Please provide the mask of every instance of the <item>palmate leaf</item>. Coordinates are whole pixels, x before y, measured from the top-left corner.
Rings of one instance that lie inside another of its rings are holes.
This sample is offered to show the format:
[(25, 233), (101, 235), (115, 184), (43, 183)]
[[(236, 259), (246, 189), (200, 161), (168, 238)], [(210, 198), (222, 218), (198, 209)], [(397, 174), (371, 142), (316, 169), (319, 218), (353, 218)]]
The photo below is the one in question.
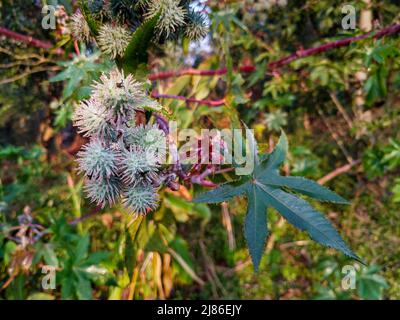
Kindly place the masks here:
[(267, 177), (260, 177), (259, 179), (263, 184), (271, 186), (280, 187), (285, 187), (297, 192), (303, 194), (321, 201), (325, 201), (330, 202), (344, 204), (349, 204), (349, 202), (340, 196), (328, 189), (311, 180), (301, 177), (286, 177), (277, 175), (271, 175)]
[[(246, 196), (248, 202), (244, 230), (245, 236), (256, 272), (257, 271), (264, 251), (265, 242), (268, 235), (267, 222), (267, 208), (271, 207), (278, 211), (283, 217), (300, 230), (305, 231), (317, 242), (323, 245), (334, 248), (363, 263), (361, 259), (349, 248), (329, 221), (319, 212), (303, 199), (285, 191), (286, 188), (319, 200), (337, 203), (348, 204), (348, 202), (337, 194), (313, 181), (299, 177), (287, 177), (279, 175), (279, 168), (285, 160), (288, 148), (287, 139), (283, 131), (279, 141), (272, 153), (261, 156), (259, 162), (257, 155), (253, 156), (256, 161), (253, 174), (233, 182), (227, 183), (218, 188), (197, 196), (194, 200), (195, 202), (216, 203), (226, 201), (236, 196)], [(256, 152), (256, 148), (251, 148)]]
[(261, 189), (257, 185), (253, 184), (246, 189), (246, 196), (248, 200), (248, 205), (244, 228), (245, 238), (247, 242), (255, 270), (257, 272), (264, 250), (265, 242), (268, 236), (267, 219), (267, 204), (263, 199), (264, 195)]
[(217, 189), (212, 190), (208, 192), (198, 195), (194, 200), (194, 202), (205, 203), (217, 203), (227, 201), (233, 197), (242, 195), (246, 190), (247, 186), (248, 185), (241, 180), (239, 180), (232, 182), (223, 184)]

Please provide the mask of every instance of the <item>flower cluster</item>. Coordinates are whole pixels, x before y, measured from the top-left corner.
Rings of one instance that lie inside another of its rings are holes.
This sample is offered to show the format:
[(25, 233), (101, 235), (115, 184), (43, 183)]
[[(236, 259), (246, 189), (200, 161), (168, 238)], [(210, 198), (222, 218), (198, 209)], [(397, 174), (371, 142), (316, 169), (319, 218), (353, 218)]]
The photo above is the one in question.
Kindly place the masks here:
[[(96, 40), (99, 46), (102, 50), (113, 58), (121, 56), (125, 49), (132, 33), (146, 21), (157, 16), (158, 20), (153, 40), (159, 43), (163, 43), (167, 40), (181, 37), (185, 37), (193, 41), (198, 41), (205, 37), (208, 33), (208, 27), (207, 18), (204, 14), (194, 11), (190, 0), (88, 0), (88, 7), (92, 16), (100, 26), (99, 34)], [(76, 39), (87, 42), (91, 40), (90, 35), (89, 28), (81, 13), (77, 13), (72, 18), (71, 30)]]
[(70, 25), (72, 34), (75, 39), (81, 41), (85, 42), (89, 42), (91, 39), (90, 30), (89, 26), (84, 17), (80, 12), (77, 12), (72, 16)]
[(116, 25), (109, 24), (105, 24), (99, 29), (99, 34), (97, 38), (97, 42), (100, 48), (104, 53), (109, 55), (113, 59), (123, 56), (125, 50), (129, 43), (131, 37), (130, 32), (126, 28)]
[(165, 133), (154, 124), (137, 124), (137, 114), (142, 113), (146, 110), (157, 111), (161, 108), (158, 103), (147, 96), (142, 84), (134, 80), (131, 75), (125, 77), (123, 73), (116, 69), (107, 74), (103, 74), (98, 82), (93, 84), (93, 92), (90, 99), (79, 104), (74, 112), (73, 119), (75, 125), (82, 134), (90, 139), (78, 154), (78, 169), (85, 175), (87, 180), (85, 190), (91, 200), (101, 206), (112, 205), (121, 199), (124, 205), (134, 214), (145, 214), (157, 207), (158, 199), (157, 189), (160, 185), (160, 171), (167, 153)]
[(147, 10), (146, 17), (149, 19), (160, 14), (159, 20), (157, 24), (157, 28), (160, 33), (164, 34), (167, 38), (173, 33), (181, 26), (185, 25), (185, 17), (187, 14), (187, 10), (180, 5), (179, 1), (175, 0), (151, 0), (147, 2)]
[(185, 36), (189, 39), (193, 41), (197, 41), (202, 39), (206, 37), (209, 31), (209, 28), (204, 14), (191, 10), (188, 15), (188, 22), (186, 26), (185, 32)]

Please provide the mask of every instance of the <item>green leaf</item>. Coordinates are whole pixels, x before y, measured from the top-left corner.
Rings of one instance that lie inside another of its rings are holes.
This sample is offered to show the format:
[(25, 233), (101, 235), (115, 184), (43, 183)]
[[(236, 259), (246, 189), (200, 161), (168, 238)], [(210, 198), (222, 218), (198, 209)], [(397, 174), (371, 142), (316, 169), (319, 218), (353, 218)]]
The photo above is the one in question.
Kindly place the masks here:
[(263, 177), (258, 180), (267, 185), (279, 187), (285, 187), (297, 192), (322, 201), (335, 202), (333, 203), (349, 204), (349, 202), (340, 196), (330, 190), (311, 180), (301, 177), (287, 177), (276, 175), (271, 175), (267, 177)]
[(92, 298), (92, 289), (90, 280), (87, 279), (85, 274), (82, 272), (76, 272), (77, 280), (75, 283), (76, 291), (77, 296), (79, 300), (91, 300)]
[(314, 240), (319, 243), (336, 249), (357, 260), (363, 263), (361, 259), (351, 251), (335, 229), (333, 227), (329, 221), (304, 200), (294, 196), (277, 188), (274, 188), (260, 184), (260, 188), (264, 190), (266, 198), (266, 202), (276, 209), (278, 211), (292, 224), (300, 230), (307, 231)]
[(391, 190), (392, 194), (393, 192), (393, 197), (392, 199), (394, 203), (399, 203), (400, 201), (400, 179), (396, 179), (393, 188)]
[(383, 289), (389, 288), (384, 278), (378, 275), (373, 275), (371, 276), (364, 276), (359, 280), (359, 284), (357, 290), (360, 297), (364, 299), (371, 300), (377, 300), (382, 299), (382, 293)]
[(248, 201), (248, 205), (244, 229), (245, 236), (256, 273), (258, 271), (258, 267), (260, 263), (262, 255), (264, 251), (265, 243), (268, 235), (267, 222), (267, 207), (266, 202), (262, 200), (263, 196), (262, 190), (256, 185), (252, 185), (250, 189), (246, 192)]
[[(310, 180), (299, 177), (284, 177), (279, 175), (279, 167), (284, 163), (288, 150), (287, 136), (282, 132), (280, 139), (272, 153), (260, 157), (260, 164), (256, 154), (254, 154), (255, 168), (252, 174), (235, 181), (224, 184), (218, 188), (195, 197), (194, 202), (213, 203), (227, 201), (236, 196), (246, 195), (248, 204), (244, 230), (245, 236), (256, 272), (259, 266), (268, 233), (267, 224), (267, 207), (273, 207), (292, 224), (300, 230), (307, 231), (314, 240), (323, 245), (334, 248), (363, 263), (357, 255), (353, 253), (329, 221), (304, 200), (283, 190), (282, 188), (289, 189), (320, 200), (339, 203), (348, 203), (344, 198)], [(257, 147), (253, 145), (252, 150), (257, 154)]]
[(27, 298), (27, 300), (55, 300), (55, 296), (53, 296), (53, 295), (41, 292), (37, 292), (30, 294)]
[(54, 248), (52, 244), (48, 243), (43, 245), (43, 256), (46, 264), (54, 267), (58, 267), (59, 263), (58, 264), (58, 259), (54, 250)]
[(257, 168), (255, 168), (255, 173), (261, 178), (264, 176), (268, 177), (268, 176), (272, 170), (278, 170), (280, 166), (285, 162), (286, 156), (288, 152), (288, 143), (287, 138), (284, 132), (282, 131), (279, 141), (272, 153), (266, 157), (262, 158), (262, 164)]
[(278, 111), (268, 113), (266, 114), (265, 123), (270, 130), (279, 131), (281, 127), (287, 125), (287, 113), (280, 110), (276, 110)]
[(73, 297), (74, 283), (69, 276), (70, 276), (68, 273), (68, 276), (64, 276), (61, 280), (61, 298), (64, 300), (70, 299)]
[(125, 235), (126, 235), (125, 244), (125, 252), (124, 261), (130, 278), (132, 278), (133, 272), (136, 262), (136, 255), (135, 257), (136, 252), (132, 238), (130, 234), (129, 230), (126, 230)]
[(70, 78), (71, 74), (70, 70), (68, 69), (65, 70), (59, 73), (55, 76), (49, 79), (49, 82), (56, 82), (65, 80)]
[(87, 260), (85, 260), (84, 265), (90, 265), (94, 264), (96, 265), (110, 258), (112, 253), (100, 251), (99, 252), (95, 252), (90, 254)]
[(242, 195), (247, 187), (241, 180), (238, 180), (233, 182), (227, 183), (222, 185), (218, 188), (199, 195), (193, 199), (193, 202), (202, 203), (217, 203), (227, 201), (236, 196)]
[(162, 254), (166, 253), (168, 249), (166, 245), (164, 243), (162, 237), (162, 235), (159, 230), (158, 232), (155, 232), (151, 238), (150, 238), (145, 247), (146, 252), (154, 251), (158, 252)]
[(88, 255), (89, 246), (90, 242), (89, 236), (84, 236), (80, 238), (77, 245), (75, 249), (75, 262), (78, 263), (84, 260)]
[(388, 289), (390, 287), (387, 283), (385, 278), (379, 275), (380, 269), (381, 268), (375, 265), (371, 265), (371, 266), (367, 268), (363, 268), (361, 273), (357, 279), (357, 290), (358, 294), (362, 299), (366, 299), (375, 300), (382, 299), (384, 289)]
[(140, 27), (136, 29), (128, 45), (123, 58), (119, 64), (126, 74), (136, 74), (140, 65), (147, 64), (148, 58), (148, 51), (154, 34), (154, 30), (161, 14), (157, 14), (152, 18), (143, 23)]
[(4, 255), (3, 260), (4, 258), (4, 264), (5, 266), (9, 265), (12, 259), (12, 255), (13, 253), (17, 248), (17, 244), (11, 241), (9, 241), (5, 244), (4, 249)]
[(382, 160), (383, 165), (384, 164), (388, 164), (389, 169), (393, 170), (395, 168), (400, 166), (400, 143), (391, 138), (390, 137), (390, 142), (388, 146), (384, 149), (385, 154)]
[(98, 29), (99, 29), (98, 25), (96, 21), (93, 17), (88, 6), (87, 1), (80, 0), (78, 3), (80, 9), (85, 19), (89, 26), (91, 32), (94, 37), (97, 37), (98, 33)]

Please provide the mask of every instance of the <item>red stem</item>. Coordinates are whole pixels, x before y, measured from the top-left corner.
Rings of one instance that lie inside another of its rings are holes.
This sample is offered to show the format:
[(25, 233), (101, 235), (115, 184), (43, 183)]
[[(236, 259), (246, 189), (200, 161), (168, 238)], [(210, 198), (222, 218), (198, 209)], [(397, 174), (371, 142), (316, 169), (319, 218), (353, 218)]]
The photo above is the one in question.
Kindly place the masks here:
[[(327, 51), (331, 49), (346, 46), (353, 42), (362, 40), (373, 36), (374, 39), (379, 39), (387, 35), (393, 34), (400, 31), (400, 24), (395, 24), (375, 33), (375, 31), (357, 36), (339, 40), (324, 44), (314, 48), (304, 49), (306, 50), (301, 49), (288, 56), (269, 63), (267, 68), (273, 72), (277, 68), (290, 63), (298, 59)], [(204, 70), (188, 69), (176, 71), (167, 71), (153, 74), (149, 76), (149, 80), (165, 79), (173, 77), (177, 77), (187, 75), (197, 75), (204, 76), (223, 75), (227, 73), (227, 68), (220, 68), (222, 69), (210, 70)], [(4, 28), (0, 27), (0, 34), (5, 36), (34, 46), (39, 48), (50, 49), (54, 46), (51, 43), (20, 34)], [(225, 99), (218, 100), (214, 101), (210, 100), (201, 100), (174, 95), (152, 93), (153, 98), (159, 98), (174, 99), (184, 101), (188, 103), (197, 103), (212, 106), (219, 106), (225, 104)], [(244, 73), (250, 73), (256, 70), (255, 66), (248, 65), (239, 67), (238, 71)], [(64, 50), (57, 48), (54, 52), (59, 55), (64, 54)]]
[[(331, 42), (317, 47), (304, 50), (301, 49), (288, 56), (275, 61), (271, 61), (268, 65), (268, 69), (273, 71), (276, 68), (290, 63), (296, 60), (309, 56), (330, 50), (331, 49), (346, 46), (353, 42), (362, 40), (373, 36), (374, 39), (379, 39), (385, 36), (396, 33), (400, 31), (400, 24), (394, 24), (394, 25), (387, 27), (376, 33), (375, 31), (357, 36)], [(165, 79), (173, 77), (177, 77), (187, 75), (197, 75), (204, 76), (223, 75), (227, 73), (227, 68), (220, 68), (222, 69), (210, 70), (204, 70), (188, 69), (176, 71), (167, 71), (153, 74), (149, 76), (149, 80)], [(49, 42), (36, 39), (30, 36), (23, 35), (12, 31), (2, 27), (0, 27), (0, 34), (5, 36), (34, 46), (39, 48), (48, 49), (53, 48), (53, 45)], [(239, 67), (239, 72), (246, 73), (254, 72), (256, 68), (250, 65)], [(64, 54), (64, 50), (57, 48), (54, 52), (55, 54), (60, 55)]]
[(160, 94), (156, 92), (152, 92), (152, 97), (156, 99), (172, 99), (177, 100), (184, 101), (188, 103), (197, 103), (202, 105), (215, 106), (220, 106), (225, 104), (225, 99), (215, 100), (202, 100), (193, 98), (189, 98), (182, 96), (166, 94)]
[(374, 35), (375, 31), (360, 35), (359, 36), (351, 37), (331, 42), (317, 47), (304, 50), (299, 50), (292, 54), (288, 56), (278, 60), (270, 62), (268, 66), (269, 69), (273, 69), (290, 63), (295, 60), (323, 52), (327, 51), (331, 49), (346, 46), (353, 42), (362, 40), (373, 36), (374, 39), (379, 39), (387, 35), (399, 32), (400, 30), (400, 24), (394, 24), (378, 32)]
[[(347, 46), (353, 42), (362, 40), (373, 36), (374, 39), (379, 39), (385, 36), (396, 33), (400, 31), (400, 24), (395, 24), (383, 29), (375, 34), (371, 32), (357, 36), (343, 39), (324, 44), (314, 48), (304, 49), (306, 50), (301, 49), (290, 55), (275, 61), (272, 61), (268, 64), (267, 69), (273, 71), (277, 68), (290, 63), (296, 60), (309, 56), (327, 51), (331, 49)], [(221, 69), (209, 70), (203, 70), (189, 69), (174, 71), (168, 71), (152, 74), (149, 78), (150, 80), (165, 79), (173, 77), (177, 77), (187, 75), (195, 75), (206, 76), (223, 75), (227, 73), (226, 67)], [(255, 66), (247, 65), (239, 68), (239, 71), (243, 73), (250, 73), (256, 70)]]
[[(218, 75), (223, 75), (227, 73), (227, 69), (225, 68), (221, 68), (223, 69), (209, 70), (187, 69), (176, 71), (168, 71), (151, 74), (149, 77), (150, 80), (163, 79), (165, 79), (173, 77), (177, 77), (187, 75), (211, 76)], [(255, 71), (257, 69), (253, 66), (249, 65), (245, 66), (241, 66), (239, 69), (239, 72), (246, 73), (251, 73)]]
[[(5, 37), (13, 39), (27, 44), (38, 48), (47, 49), (51, 49), (53, 48), (53, 44), (49, 42), (36, 39), (30, 36), (23, 35), (7, 29), (2, 27), (0, 27), (0, 35), (4, 35)], [(54, 49), (54, 53), (58, 55), (62, 55), (64, 54), (64, 50), (60, 48)]]
[(75, 52), (79, 57), (80, 55), (80, 50), (79, 45), (77, 40), (74, 40), (74, 46)]

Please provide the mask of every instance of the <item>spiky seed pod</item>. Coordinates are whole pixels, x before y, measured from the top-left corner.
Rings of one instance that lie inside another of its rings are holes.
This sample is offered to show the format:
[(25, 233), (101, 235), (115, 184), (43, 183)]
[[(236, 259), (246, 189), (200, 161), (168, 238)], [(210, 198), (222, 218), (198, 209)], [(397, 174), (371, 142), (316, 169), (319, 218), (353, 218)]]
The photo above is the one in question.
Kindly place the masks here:
[(109, 148), (105, 147), (104, 143), (97, 139), (93, 139), (90, 143), (86, 144), (78, 154), (77, 159), (79, 166), (78, 168), (80, 172), (83, 172), (86, 176), (91, 178), (92, 180), (96, 180), (102, 183), (104, 179), (105, 180), (117, 174), (117, 164), (118, 158), (117, 153)]
[(108, 8), (114, 19), (118, 21), (123, 24), (128, 24), (129, 26), (138, 27), (140, 24), (140, 17), (142, 13), (140, 9), (140, 0), (110, 0), (109, 3)]
[(124, 136), (124, 140), (127, 145), (136, 145), (140, 146), (153, 154), (155, 161), (159, 162), (165, 159), (167, 150), (167, 141), (165, 133), (156, 126), (158, 125), (151, 124), (148, 124), (126, 129)]
[(89, 10), (91, 14), (94, 19), (102, 24), (102, 23), (109, 20), (111, 15), (108, 9), (107, 0), (87, 0), (87, 5)]
[(201, 40), (206, 37), (209, 31), (209, 28), (207, 24), (205, 15), (201, 13), (192, 11), (188, 14), (188, 23), (186, 24), (184, 33), (187, 38), (193, 41), (197, 41)]
[(101, 104), (94, 100), (90, 100), (86, 101), (81, 101), (75, 109), (72, 118), (74, 125), (78, 128), (78, 132), (83, 134), (86, 138), (94, 135), (101, 137), (106, 137), (111, 138), (115, 136), (115, 131), (110, 122), (110, 112)]
[(123, 27), (119, 26), (114, 26), (110, 24), (105, 24), (100, 28), (97, 40), (98, 44), (100, 48), (104, 53), (109, 55), (113, 59), (118, 57), (122, 57), (125, 51), (125, 50), (129, 43), (131, 37), (129, 31)]
[(157, 191), (153, 186), (140, 184), (132, 187), (127, 188), (123, 193), (123, 202), (124, 206), (134, 214), (139, 215), (146, 215), (150, 211), (156, 209), (158, 204), (159, 198)]
[(86, 20), (83, 15), (79, 12), (77, 12), (72, 16), (70, 24), (73, 37), (77, 40), (82, 41), (86, 43), (90, 42), (91, 39), (90, 28)]
[(123, 181), (129, 184), (134, 184), (142, 181), (146, 181), (150, 182), (157, 177), (157, 174), (159, 166), (155, 160), (156, 160), (152, 152), (146, 149), (139, 146), (130, 146), (128, 150), (122, 150), (120, 158), (121, 156), (120, 164), (121, 174)]
[(105, 4), (105, 0), (89, 0), (87, 1), (88, 7), (89, 9), (92, 14), (95, 14), (102, 10), (104, 10)]
[(107, 205), (111, 206), (117, 202), (119, 198), (121, 192), (122, 186), (121, 182), (116, 177), (112, 177), (108, 179), (104, 179), (100, 184), (98, 180), (87, 179), (84, 189), (87, 195), (91, 200), (91, 201), (95, 203), (103, 208)]
[(156, 28), (167, 38), (173, 33), (181, 26), (185, 25), (185, 17), (187, 13), (186, 9), (180, 6), (179, 1), (175, 0), (149, 0), (147, 3), (147, 12), (145, 16), (148, 20), (160, 13), (160, 17), (157, 24)]
[(144, 86), (140, 83), (135, 81), (131, 75), (129, 75), (125, 78), (123, 73), (117, 69), (113, 69), (107, 76), (104, 72), (100, 78), (100, 82), (95, 82), (93, 87), (94, 91), (92, 95), (93, 99), (108, 109), (113, 111), (116, 116), (127, 118), (133, 118), (135, 109), (139, 109), (138, 102), (144, 100), (145, 94), (142, 88)]

